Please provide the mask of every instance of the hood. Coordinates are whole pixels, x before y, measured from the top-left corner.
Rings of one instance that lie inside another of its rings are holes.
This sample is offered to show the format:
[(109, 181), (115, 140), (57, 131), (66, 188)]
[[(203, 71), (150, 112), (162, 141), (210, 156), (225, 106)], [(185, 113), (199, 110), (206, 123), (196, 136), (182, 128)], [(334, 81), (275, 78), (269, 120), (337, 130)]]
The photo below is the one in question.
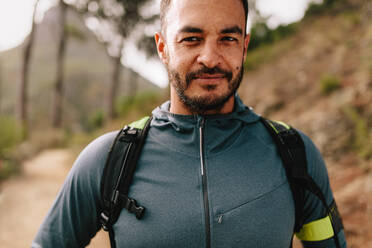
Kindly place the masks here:
[(228, 114), (206, 115), (184, 115), (176, 114), (169, 112), (170, 106), (170, 101), (165, 102), (161, 106), (156, 108), (152, 113), (153, 117), (152, 125), (160, 127), (165, 126), (171, 125), (174, 129), (181, 132), (192, 129), (197, 125), (200, 119), (203, 118), (210, 120), (220, 121), (230, 121), (237, 120), (247, 124), (252, 123), (259, 121), (260, 116), (253, 112), (252, 108), (248, 107), (244, 105), (237, 93), (235, 96), (234, 111)]

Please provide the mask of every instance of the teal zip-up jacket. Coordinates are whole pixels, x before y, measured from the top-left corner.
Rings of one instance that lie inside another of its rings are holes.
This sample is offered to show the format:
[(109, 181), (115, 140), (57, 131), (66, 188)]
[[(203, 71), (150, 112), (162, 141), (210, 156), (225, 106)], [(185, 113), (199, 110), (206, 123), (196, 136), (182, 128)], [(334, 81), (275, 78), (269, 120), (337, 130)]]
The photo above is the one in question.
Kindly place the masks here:
[[(294, 206), (293, 199), (282, 163), (271, 137), (254, 112), (243, 104), (237, 95), (234, 110), (231, 114), (210, 116), (190, 116), (176, 115), (169, 112), (170, 103), (167, 102), (153, 111), (153, 120), (128, 194), (147, 210), (142, 220), (138, 220), (124, 209), (114, 227), (115, 236), (117, 247), (239, 247), (286, 248), (290, 246), (294, 223)], [(117, 133), (112, 132), (98, 138), (86, 147), (76, 161), (51, 209), (39, 230), (32, 247), (54, 248), (59, 247), (85, 247), (100, 228), (98, 217), (102, 207), (100, 196), (100, 182), (108, 151)], [(305, 143), (309, 172), (323, 191), (329, 204), (333, 199), (325, 166), (320, 154), (308, 137), (301, 134)], [(325, 210), (319, 200), (311, 194), (307, 194), (305, 206), (305, 224), (324, 217)], [(336, 247), (331, 239), (319, 242), (307, 242), (305, 247)], [(343, 231), (339, 235), (344, 248), (346, 244)]]

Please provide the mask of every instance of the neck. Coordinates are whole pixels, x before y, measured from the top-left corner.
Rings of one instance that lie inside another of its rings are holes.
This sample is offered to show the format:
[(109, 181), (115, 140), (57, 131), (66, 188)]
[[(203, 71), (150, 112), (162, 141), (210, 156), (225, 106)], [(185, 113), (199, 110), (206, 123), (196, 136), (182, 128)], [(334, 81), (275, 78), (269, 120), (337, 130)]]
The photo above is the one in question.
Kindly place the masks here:
[(181, 100), (175, 91), (171, 90), (170, 102), (171, 102), (169, 111), (174, 114), (187, 115), (208, 115), (223, 114), (227, 114), (233, 112), (234, 108), (235, 98), (234, 100), (234, 95), (230, 97), (226, 103), (221, 107), (223, 108), (209, 110), (204, 112), (195, 112), (190, 110)]

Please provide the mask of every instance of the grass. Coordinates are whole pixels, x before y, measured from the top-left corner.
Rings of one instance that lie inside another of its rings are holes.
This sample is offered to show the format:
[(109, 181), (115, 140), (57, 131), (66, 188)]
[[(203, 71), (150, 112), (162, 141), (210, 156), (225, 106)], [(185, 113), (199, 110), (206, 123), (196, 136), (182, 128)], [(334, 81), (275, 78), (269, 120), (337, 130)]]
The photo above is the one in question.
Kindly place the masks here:
[[(22, 130), (12, 118), (5, 118), (8, 120), (4, 122), (4, 117), (0, 117), (0, 145), (1, 143), (0, 152), (0, 182), (16, 174), (20, 171), (20, 166), (23, 161), (32, 157), (41, 151), (48, 148), (66, 147), (67, 143), (67, 137), (64, 130), (58, 130), (50, 128), (40, 128), (32, 127), (32, 131), (30, 137), (25, 141), (21, 141), (21, 136)], [(3, 134), (7, 132), (7, 136)]]
[(372, 132), (369, 131), (367, 121), (362, 115), (360, 115), (356, 109), (350, 106), (345, 106), (342, 110), (343, 112), (353, 125), (353, 136), (352, 147), (360, 158), (363, 160), (368, 160), (372, 158)]
[(327, 74), (323, 76), (320, 81), (320, 89), (322, 94), (325, 95), (329, 95), (335, 91), (341, 88), (341, 81), (338, 76)]
[(134, 96), (125, 96), (119, 99), (116, 103), (116, 112), (122, 117), (127, 115), (129, 111), (131, 111), (135, 109), (139, 110), (145, 115), (149, 115), (153, 109), (155, 104), (156, 105), (157, 105), (162, 97), (161, 94), (154, 92), (150, 91), (146, 91), (138, 94)]
[(21, 127), (18, 125), (14, 119), (8, 116), (0, 116), (0, 181), (8, 177), (15, 172), (18, 171), (18, 164), (16, 160), (12, 155), (14, 147), (21, 142), (23, 132)]
[(271, 61), (275, 61), (283, 55), (290, 51), (293, 47), (294, 40), (289, 38), (285, 38), (285, 39), (278, 41), (275, 46), (268, 44), (263, 45), (253, 50), (249, 51), (248, 51), (246, 60), (244, 66), (245, 69), (249, 71), (249, 70), (253, 70), (257, 69), (260, 65), (268, 63)]

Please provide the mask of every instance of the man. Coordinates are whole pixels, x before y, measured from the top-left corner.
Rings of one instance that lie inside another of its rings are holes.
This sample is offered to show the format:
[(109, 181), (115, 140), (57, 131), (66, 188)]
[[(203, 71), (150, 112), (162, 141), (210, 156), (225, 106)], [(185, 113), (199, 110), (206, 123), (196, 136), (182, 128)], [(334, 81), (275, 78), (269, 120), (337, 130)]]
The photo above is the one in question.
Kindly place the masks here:
[[(123, 209), (114, 227), (116, 247), (290, 247), (295, 219), (293, 198), (281, 160), (270, 135), (259, 121), (259, 117), (242, 103), (236, 93), (243, 75), (243, 66), (250, 37), (246, 33), (247, 8), (244, 0), (163, 0), (161, 4), (161, 32), (155, 35), (158, 53), (168, 71), (171, 92), (170, 101), (153, 111), (153, 120), (131, 184), (130, 195), (146, 207), (146, 214), (140, 221)], [(100, 195), (100, 181), (110, 145), (115, 137), (115, 132), (102, 136), (86, 147), (77, 160), (52, 208), (33, 242), (33, 247), (85, 247), (100, 228), (98, 216), (102, 207)], [(309, 139), (301, 134), (305, 144), (309, 172), (324, 193), (329, 205), (333, 200), (326, 169), (320, 154)], [(305, 198), (305, 224), (323, 218), (325, 209), (316, 197), (308, 193)], [(305, 247), (336, 247), (332, 239), (305, 243)], [(342, 247), (346, 247), (343, 230), (338, 234)]]

